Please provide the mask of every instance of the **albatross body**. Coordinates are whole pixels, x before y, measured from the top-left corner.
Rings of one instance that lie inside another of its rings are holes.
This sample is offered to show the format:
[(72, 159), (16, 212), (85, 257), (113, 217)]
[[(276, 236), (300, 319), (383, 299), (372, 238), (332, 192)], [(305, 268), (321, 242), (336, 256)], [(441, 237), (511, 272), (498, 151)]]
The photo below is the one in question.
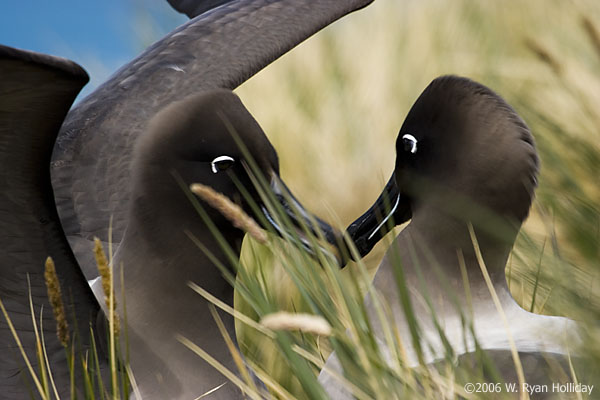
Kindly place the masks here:
[[(454, 76), (446, 76), (434, 80), (415, 102), (398, 134), (395, 172), (381, 195), (372, 208), (348, 227), (348, 232), (355, 242), (361, 256), (365, 255), (392, 225), (412, 220), (395, 240), (380, 265), (373, 282), (379, 300), (388, 304), (406, 352), (408, 366), (430, 363), (447, 357), (443, 337), (451, 345), (456, 358), (476, 350), (476, 345), (491, 352), (501, 375), (507, 379), (516, 379), (515, 365), (510, 354), (511, 340), (522, 354), (542, 362), (525, 365), (525, 380), (539, 373), (545, 356), (559, 355), (562, 362), (568, 351), (564, 340), (576, 331), (574, 322), (566, 318), (536, 315), (523, 310), (513, 299), (508, 289), (505, 274), (506, 262), (521, 224), (527, 217), (537, 183), (538, 159), (533, 139), (525, 123), (503, 99), (486, 87), (470, 80)], [(352, 398), (325, 371), (320, 377), (333, 399)], [(507, 327), (492, 298), (481, 268), (482, 263), (486, 268), (508, 323)], [(381, 322), (374, 317), (375, 335), (382, 340), (382, 350), (390, 360), (394, 356), (385, 345)], [(417, 320), (412, 324), (408, 322), (402, 300), (407, 298)], [(375, 317), (374, 298), (366, 298), (369, 314)], [(328, 367), (341, 368), (333, 355), (327, 362)], [(397, 285), (398, 273), (405, 277), (406, 289)], [(473, 244), (476, 239), (482, 257), (481, 261)], [(416, 324), (419, 333), (418, 340), (413, 332)]]

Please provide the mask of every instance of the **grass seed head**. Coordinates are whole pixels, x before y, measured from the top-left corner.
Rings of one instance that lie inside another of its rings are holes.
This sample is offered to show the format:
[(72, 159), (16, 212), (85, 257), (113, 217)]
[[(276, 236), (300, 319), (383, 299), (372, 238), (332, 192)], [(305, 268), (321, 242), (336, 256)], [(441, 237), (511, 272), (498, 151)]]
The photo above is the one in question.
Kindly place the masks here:
[(254, 219), (249, 216), (236, 204), (222, 194), (203, 184), (195, 183), (190, 186), (190, 190), (211, 206), (220, 212), (225, 217), (236, 227), (244, 231), (261, 244), (267, 244), (267, 235)]
[[(94, 239), (94, 253), (98, 270), (100, 275), (107, 308), (110, 309), (110, 299), (111, 293), (113, 298), (113, 307), (114, 315), (116, 316), (116, 298), (112, 289), (111, 278), (112, 272), (105, 254), (100, 240), (96, 237)], [(119, 319), (115, 317), (114, 324), (115, 334), (118, 334), (120, 330)]]
[(45, 264), (45, 270), (44, 275), (49, 299), (57, 325), (57, 335), (61, 343), (64, 347), (68, 346), (70, 339), (68, 324), (64, 307), (60, 285), (54, 263), (51, 257), (47, 257)]
[(328, 322), (323, 317), (310, 314), (282, 312), (276, 312), (265, 316), (260, 320), (260, 324), (272, 330), (300, 331), (307, 333), (311, 333), (322, 336), (330, 336), (332, 333), (332, 328)]

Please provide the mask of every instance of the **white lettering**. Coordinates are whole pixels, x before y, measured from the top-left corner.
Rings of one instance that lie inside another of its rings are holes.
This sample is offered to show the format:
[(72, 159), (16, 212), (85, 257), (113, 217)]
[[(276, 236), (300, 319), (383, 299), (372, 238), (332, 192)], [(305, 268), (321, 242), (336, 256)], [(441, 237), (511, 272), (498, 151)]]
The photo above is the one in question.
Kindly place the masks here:
[(547, 393), (548, 391), (548, 386), (546, 385), (531, 385), (527, 383), (523, 383), (522, 390), (524, 392), (528, 392), (530, 395), (536, 393)]
[(508, 392), (513, 392), (513, 393), (517, 391), (517, 384), (513, 382), (514, 383), (505, 383), (505, 390)]

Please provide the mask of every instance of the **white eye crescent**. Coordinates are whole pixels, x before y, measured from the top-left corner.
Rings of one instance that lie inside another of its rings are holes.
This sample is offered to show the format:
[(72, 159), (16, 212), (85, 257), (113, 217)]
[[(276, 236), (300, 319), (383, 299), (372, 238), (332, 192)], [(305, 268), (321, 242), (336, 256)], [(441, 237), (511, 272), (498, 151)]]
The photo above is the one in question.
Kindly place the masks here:
[(217, 173), (221, 171), (225, 170), (232, 166), (235, 162), (234, 158), (233, 158), (229, 156), (223, 155), (217, 157), (211, 161), (211, 169), (213, 173)]
[(402, 135), (402, 139), (404, 144), (404, 150), (406, 151), (410, 151), (411, 154), (415, 154), (417, 150), (417, 140), (413, 135), (409, 134)]

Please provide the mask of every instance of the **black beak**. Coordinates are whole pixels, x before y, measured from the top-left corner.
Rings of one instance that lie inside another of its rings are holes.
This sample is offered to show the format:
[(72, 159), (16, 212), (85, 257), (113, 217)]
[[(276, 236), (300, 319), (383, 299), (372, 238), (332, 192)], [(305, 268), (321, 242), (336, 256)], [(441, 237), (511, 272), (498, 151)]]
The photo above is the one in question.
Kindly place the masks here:
[(328, 224), (317, 217), (307, 212), (300, 202), (295, 198), (282, 180), (275, 174), (273, 174), (270, 185), (274, 195), (279, 204), (289, 219), (294, 228), (295, 232), (290, 232), (288, 227), (280, 225), (263, 203), (261, 209), (267, 220), (281, 236), (290, 240), (296, 242), (311, 254), (316, 255), (315, 242), (308, 239), (304, 233), (305, 228), (316, 238), (323, 237), (333, 248), (327, 248), (320, 244), (317, 244), (321, 252), (332, 255), (337, 261), (342, 266), (346, 264), (348, 251), (345, 247), (341, 233), (333, 228)]
[(412, 214), (408, 197), (402, 195), (396, 182), (396, 176), (394, 172), (380, 196), (370, 208), (347, 228), (347, 232), (355, 245), (361, 258), (368, 254), (377, 243), (380, 240), (392, 229), (397, 225), (404, 223), (411, 218)]

